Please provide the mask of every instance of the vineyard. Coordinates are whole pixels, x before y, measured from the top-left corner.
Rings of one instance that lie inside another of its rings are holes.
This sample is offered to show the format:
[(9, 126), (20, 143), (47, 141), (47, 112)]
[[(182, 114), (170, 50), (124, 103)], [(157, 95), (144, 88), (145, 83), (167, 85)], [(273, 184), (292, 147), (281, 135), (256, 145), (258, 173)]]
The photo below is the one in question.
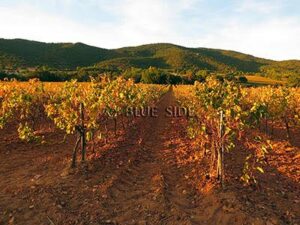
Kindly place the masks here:
[[(300, 182), (300, 89), (281, 86), (249, 88), (227, 80), (223, 81), (210, 77), (205, 82), (187, 86), (142, 85), (120, 78), (112, 81), (105, 77), (87, 83), (80, 83), (75, 80), (62, 83), (45, 83), (34, 79), (27, 82), (7, 81), (0, 84), (0, 224), (173, 224), (299, 224)], [(170, 106), (175, 107), (184, 112), (165, 115)], [(144, 111), (149, 108), (155, 108), (158, 116), (151, 116)]]

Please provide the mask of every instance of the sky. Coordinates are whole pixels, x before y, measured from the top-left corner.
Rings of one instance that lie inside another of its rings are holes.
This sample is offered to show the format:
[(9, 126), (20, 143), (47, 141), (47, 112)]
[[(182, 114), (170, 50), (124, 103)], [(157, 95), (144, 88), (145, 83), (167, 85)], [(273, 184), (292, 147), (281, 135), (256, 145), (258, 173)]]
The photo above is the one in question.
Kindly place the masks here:
[(19, 38), (47, 42), (81, 42), (91, 45), (104, 48), (115, 48), (153, 43), (171, 43), (191, 47), (203, 47), (225, 49), (239, 51), (261, 57), (278, 60), (295, 59), (300, 59), (300, 5), (299, 0), (0, 0), (0, 38)]

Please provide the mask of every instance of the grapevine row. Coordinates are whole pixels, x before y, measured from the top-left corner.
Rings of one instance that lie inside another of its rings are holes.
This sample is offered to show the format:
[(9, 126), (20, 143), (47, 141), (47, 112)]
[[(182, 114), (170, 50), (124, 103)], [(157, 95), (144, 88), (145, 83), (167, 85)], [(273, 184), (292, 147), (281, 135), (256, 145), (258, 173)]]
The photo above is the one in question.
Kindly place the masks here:
[(118, 119), (125, 126), (125, 121), (134, 119), (126, 117), (126, 109), (129, 107), (142, 107), (148, 105), (154, 104), (167, 89), (165, 86), (151, 85), (144, 86), (135, 84), (133, 81), (121, 78), (111, 81), (105, 77), (99, 80), (94, 79), (89, 83), (79, 83), (75, 80), (63, 83), (44, 83), (37, 80), (31, 80), (27, 83), (23, 83), (15, 81), (0, 83), (0, 129), (12, 124), (17, 123), (17, 129), (20, 139), (26, 141), (37, 141), (44, 142), (43, 137), (37, 135), (38, 129), (36, 125), (43, 119), (51, 122), (58, 128), (65, 131), (66, 134), (78, 133), (78, 139), (75, 146), (72, 165), (75, 166), (76, 153), (80, 141), (82, 144), (82, 159), (85, 160), (85, 146), (87, 141), (94, 141), (95, 138), (103, 136), (102, 130), (110, 120), (114, 121), (116, 133)]
[(188, 119), (188, 134), (190, 138), (197, 139), (204, 156), (209, 156), (211, 168), (210, 173), (214, 176), (224, 185), (224, 157), (227, 152), (236, 147), (237, 142), (241, 142), (246, 146), (253, 140), (261, 146), (254, 152), (247, 152), (248, 156), (246, 157), (242, 176), (241, 180), (247, 184), (256, 184), (255, 174), (257, 172), (264, 173), (263, 166), (266, 164), (265, 157), (272, 147), (269, 138), (263, 138), (259, 135), (253, 135), (252, 130), (259, 129), (264, 131), (268, 135), (272, 135), (271, 128), (276, 124), (282, 124), (285, 126), (288, 140), (291, 140), (290, 125), (299, 126), (300, 122), (300, 90), (295, 88), (279, 87), (243, 88), (237, 84), (228, 80), (221, 81), (210, 76), (205, 83), (195, 83), (194, 87), (177, 88), (176, 93), (180, 106), (191, 108), (194, 116)]

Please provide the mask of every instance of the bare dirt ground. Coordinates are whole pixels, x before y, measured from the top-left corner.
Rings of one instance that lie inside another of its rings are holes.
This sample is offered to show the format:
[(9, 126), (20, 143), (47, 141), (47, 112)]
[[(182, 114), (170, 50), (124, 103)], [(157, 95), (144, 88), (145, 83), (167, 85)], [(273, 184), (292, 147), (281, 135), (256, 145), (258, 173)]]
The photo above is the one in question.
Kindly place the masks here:
[(21, 143), (10, 127), (0, 132), (0, 224), (102, 224), (173, 225), (253, 224), (300, 224), (299, 151), (300, 135), (298, 130), (294, 131), (294, 140), (291, 145), (280, 139), (282, 130), (277, 130), (274, 140), (275, 147), (268, 159), (267, 172), (259, 177), (260, 186), (259, 190), (243, 186), (239, 180), (244, 157), (239, 148), (228, 154), (225, 165), (227, 176), (225, 190), (221, 191), (217, 184), (206, 176), (208, 166), (206, 160), (199, 156), (197, 147), (186, 136), (186, 119), (182, 117), (165, 117), (165, 107), (177, 104), (171, 90), (158, 103), (159, 117), (151, 117), (141, 118), (124, 132), (120, 131), (117, 137), (111, 139), (109, 144), (102, 146), (96, 145), (96, 155), (89, 154), (88, 163), (79, 165), (77, 170), (69, 170), (71, 152), (75, 141), (75, 137), (68, 137), (66, 143), (57, 143), (64, 138), (61, 132), (45, 134), (46, 139), (57, 144)]

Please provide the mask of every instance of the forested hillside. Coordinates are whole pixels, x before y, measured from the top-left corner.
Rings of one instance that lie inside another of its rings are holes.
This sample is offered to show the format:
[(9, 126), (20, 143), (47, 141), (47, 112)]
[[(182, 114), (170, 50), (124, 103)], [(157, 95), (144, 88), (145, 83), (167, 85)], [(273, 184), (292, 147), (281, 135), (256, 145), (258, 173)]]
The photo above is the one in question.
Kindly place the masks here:
[(224, 74), (230, 74), (235, 73), (242, 74), (254, 74), (280, 80), (295, 79), (299, 79), (300, 65), (300, 60), (279, 61), (275, 61), (256, 57), (238, 52), (226, 50), (202, 48), (189, 48), (167, 43), (151, 44), (133, 47), (126, 47), (118, 49), (105, 49), (91, 46), (80, 43), (45, 43), (20, 39), (0, 39), (0, 71), (14, 71), (35, 70), (42, 67), (53, 71), (75, 71), (64, 76), (70, 77), (74, 74), (87, 77), (92, 74), (85, 71), (93, 71), (92, 75), (103, 72), (110, 72), (115, 74), (119, 74), (133, 68), (145, 70), (151, 67), (167, 71), (180, 76), (185, 75), (189, 76), (190, 73), (197, 74), (207, 71), (211, 73)]
[(88, 66), (96, 63), (103, 60), (113, 57), (114, 51), (98, 48), (79, 43), (74, 44), (70, 43), (45, 43), (33, 41), (29, 41), (20, 39), (16, 39), (10, 40), (0, 39), (0, 66), (5, 67), (24, 67), (47, 66), (60, 69), (73, 69), (79, 66)]

